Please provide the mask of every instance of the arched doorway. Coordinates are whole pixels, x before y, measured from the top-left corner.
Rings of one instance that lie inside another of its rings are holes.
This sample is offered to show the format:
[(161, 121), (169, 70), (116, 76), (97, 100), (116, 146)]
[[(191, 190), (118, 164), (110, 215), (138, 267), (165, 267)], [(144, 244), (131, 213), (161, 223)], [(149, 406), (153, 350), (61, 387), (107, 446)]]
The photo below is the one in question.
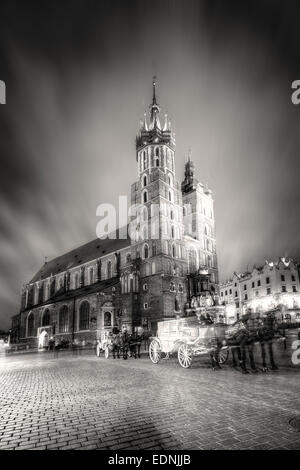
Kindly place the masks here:
[(39, 339), (38, 346), (40, 349), (44, 348), (48, 348), (49, 344), (49, 336), (46, 330), (43, 330), (39, 336)]

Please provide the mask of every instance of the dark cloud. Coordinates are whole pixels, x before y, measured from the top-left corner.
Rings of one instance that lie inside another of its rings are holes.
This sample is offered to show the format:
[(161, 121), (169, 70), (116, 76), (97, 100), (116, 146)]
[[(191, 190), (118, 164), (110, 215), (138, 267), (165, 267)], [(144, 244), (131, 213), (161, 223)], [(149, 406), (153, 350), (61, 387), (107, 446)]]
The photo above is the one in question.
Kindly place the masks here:
[(130, 185), (137, 176), (134, 142), (139, 120), (151, 100), (151, 75), (158, 74), (159, 101), (175, 125), (177, 142), (177, 178), (181, 180), (187, 150), (190, 145), (199, 179), (209, 184), (214, 190), (219, 264), (221, 277), (227, 277), (233, 272), (281, 255), (299, 257), (298, 181), (299, 109), (291, 104), (291, 80), (300, 79), (296, 3), (290, 2), (289, 8), (279, 1), (242, 2), (196, 1), (107, 1), (17, 2), (2, 2), (0, 25), (0, 77), (7, 83), (7, 105), (0, 107), (0, 141), (1, 171), (0, 175), (1, 245), (0, 272), (0, 327), (9, 327), (9, 316), (18, 311), (20, 285), (31, 278), (43, 262), (45, 256), (53, 257), (95, 237), (97, 205), (102, 202), (117, 203), (118, 194), (130, 194)]

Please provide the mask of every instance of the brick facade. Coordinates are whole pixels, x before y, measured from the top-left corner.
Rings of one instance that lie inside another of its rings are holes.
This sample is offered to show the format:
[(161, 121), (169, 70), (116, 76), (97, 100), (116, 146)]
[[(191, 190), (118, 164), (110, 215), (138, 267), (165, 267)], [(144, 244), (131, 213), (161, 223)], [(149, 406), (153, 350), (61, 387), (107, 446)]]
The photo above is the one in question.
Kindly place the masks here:
[(212, 192), (195, 179), (193, 164), (189, 158), (185, 168), (185, 180), (181, 183), (176, 179), (175, 166), (175, 136), (166, 117), (164, 125), (160, 123), (160, 109), (156, 101), (156, 90), (154, 82), (149, 124), (145, 117), (136, 139), (136, 152), (138, 180), (131, 185), (131, 204), (141, 206), (130, 218), (127, 231), (130, 236), (125, 239), (119, 237), (119, 230), (115, 239), (95, 240), (79, 248), (46, 263), (28, 284), (24, 286), (21, 298), (19, 340), (38, 346), (43, 328), (58, 340), (93, 342), (114, 325), (130, 330), (141, 326), (155, 334), (157, 321), (185, 314), (185, 308), (192, 295), (199, 294), (199, 286), (194, 292), (190, 285), (200, 286), (200, 282), (191, 284), (187, 278), (205, 269), (210, 279), (213, 291), (218, 294), (218, 276)]

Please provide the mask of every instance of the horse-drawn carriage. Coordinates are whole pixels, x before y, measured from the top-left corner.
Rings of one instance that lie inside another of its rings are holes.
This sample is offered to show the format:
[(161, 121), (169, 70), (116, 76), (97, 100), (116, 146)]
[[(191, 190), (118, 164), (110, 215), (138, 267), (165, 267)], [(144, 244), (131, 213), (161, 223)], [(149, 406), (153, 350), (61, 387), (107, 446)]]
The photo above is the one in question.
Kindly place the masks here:
[(124, 331), (122, 334), (116, 327), (112, 329), (114, 330), (105, 332), (104, 336), (97, 342), (96, 350), (96, 354), (99, 358), (102, 351), (107, 360), (112, 354), (113, 358), (120, 358), (121, 355), (125, 359), (127, 359), (128, 355), (135, 358), (140, 357), (140, 351), (142, 339), (142, 336), (135, 332), (129, 335), (127, 331)]
[(221, 323), (213, 324), (215, 323), (201, 323), (196, 316), (158, 322), (158, 327), (157, 336), (151, 338), (149, 349), (149, 354), (151, 361), (156, 365), (162, 357), (168, 358), (170, 354), (177, 354), (179, 364), (184, 368), (189, 368), (192, 364), (194, 357), (209, 354), (214, 368), (226, 362), (228, 358), (228, 348), (223, 346), (223, 341), (225, 338), (225, 333), (226, 325)]
[[(209, 314), (211, 308), (207, 308), (197, 312), (197, 316), (175, 319), (159, 322), (157, 336), (151, 338), (149, 349), (149, 356), (152, 362), (157, 364), (162, 357), (168, 358), (170, 354), (177, 354), (179, 364), (184, 368), (189, 368), (192, 364), (194, 357), (209, 354), (213, 369), (218, 368), (227, 361), (230, 350), (232, 353), (234, 366), (239, 365), (244, 373), (248, 373), (246, 366), (246, 351), (248, 352), (251, 368), (254, 373), (258, 371), (254, 361), (253, 346), (259, 343), (262, 359), (262, 371), (267, 371), (266, 354), (267, 349), (272, 370), (277, 370), (273, 353), (273, 341), (285, 340), (284, 332), (280, 332), (278, 326), (276, 318), (277, 310), (268, 311), (260, 318), (259, 314), (250, 311), (231, 326), (220, 322), (216, 324), (216, 316)], [(238, 356), (238, 365), (236, 359), (236, 352)]]

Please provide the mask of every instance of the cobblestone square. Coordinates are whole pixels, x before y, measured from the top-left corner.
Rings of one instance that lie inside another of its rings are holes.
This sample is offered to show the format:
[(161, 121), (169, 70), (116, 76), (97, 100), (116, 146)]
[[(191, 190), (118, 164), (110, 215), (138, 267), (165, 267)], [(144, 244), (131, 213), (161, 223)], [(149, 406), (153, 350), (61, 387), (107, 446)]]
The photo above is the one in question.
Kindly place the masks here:
[(212, 372), (206, 360), (194, 364), (190, 370), (181, 369), (175, 358), (164, 360), (154, 366), (145, 355), (140, 359), (117, 360), (98, 358), (88, 351), (80, 356), (73, 356), (68, 352), (60, 352), (57, 358), (51, 353), (23, 354), (0, 358), (0, 449), (34, 449), (38, 450), (59, 449), (105, 449), (109, 450), (130, 449), (182, 450), (195, 449), (300, 449), (300, 433), (288, 424), (292, 417), (299, 416), (300, 405), (299, 380), (299, 370), (281, 368), (278, 372), (243, 375), (226, 365), (221, 371)]

